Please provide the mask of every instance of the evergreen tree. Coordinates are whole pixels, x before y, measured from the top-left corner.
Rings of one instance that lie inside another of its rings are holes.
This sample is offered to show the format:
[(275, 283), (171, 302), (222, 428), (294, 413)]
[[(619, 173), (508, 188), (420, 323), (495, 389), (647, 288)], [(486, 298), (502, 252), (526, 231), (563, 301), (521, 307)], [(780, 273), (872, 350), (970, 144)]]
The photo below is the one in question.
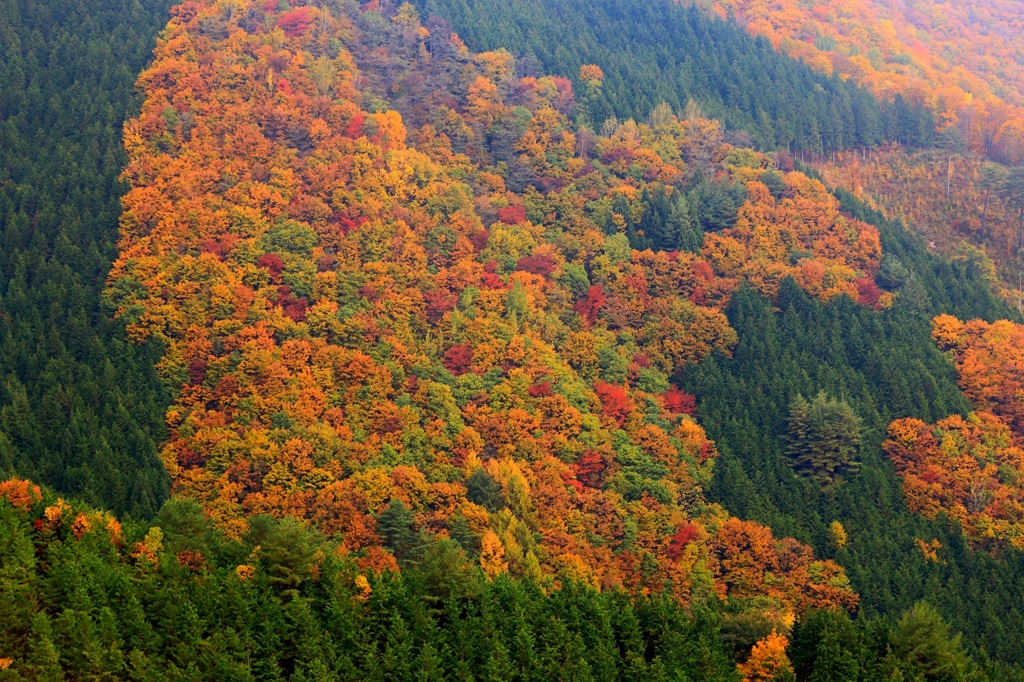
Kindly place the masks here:
[(971, 673), (970, 662), (960, 642), (960, 635), (952, 635), (949, 626), (935, 609), (925, 602), (918, 602), (895, 625), (890, 636), (893, 656), (899, 661), (899, 665), (907, 677), (932, 681), (956, 681), (968, 679)]
[(746, 199), (746, 190), (739, 184), (716, 181), (704, 181), (690, 192), (689, 200), (693, 208), (693, 213), (702, 232), (715, 232), (730, 228), (736, 225), (738, 211)]
[(423, 543), (415, 524), (413, 512), (399, 499), (393, 498), (385, 510), (377, 518), (377, 532), (384, 541), (386, 547), (391, 550), (398, 561), (403, 561), (411, 551)]
[(492, 512), (496, 511), (506, 506), (502, 487), (483, 467), (479, 467), (466, 479), (467, 496), (468, 500), (484, 507)]
[(857, 470), (857, 457), (860, 441), (860, 421), (846, 401), (828, 399), (823, 390), (810, 403), (800, 394), (791, 402), (787, 436), (788, 444), (787, 449), (792, 467), (800, 475), (810, 479), (822, 486), (828, 486), (842, 480)]

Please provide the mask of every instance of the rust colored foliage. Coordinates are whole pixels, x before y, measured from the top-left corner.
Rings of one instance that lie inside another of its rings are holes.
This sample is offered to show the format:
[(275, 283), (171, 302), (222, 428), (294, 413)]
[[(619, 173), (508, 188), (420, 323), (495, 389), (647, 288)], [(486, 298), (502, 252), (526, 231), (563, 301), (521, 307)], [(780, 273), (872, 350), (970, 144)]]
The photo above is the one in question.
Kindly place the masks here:
[(0, 504), (10, 504), (43, 538), (81, 541), (88, 534), (101, 532), (106, 541), (115, 548), (121, 547), (123, 541), (121, 525), (113, 516), (105, 512), (98, 512), (73, 506), (58, 498), (51, 504), (44, 506), (44, 499), (40, 487), (27, 480), (15, 478), (0, 481)]
[(915, 231), (924, 237), (931, 248), (948, 256), (951, 260), (981, 271), (997, 291), (1002, 288), (1006, 294), (1014, 293), (1019, 284), (1018, 275), (1021, 264), (1018, 217), (999, 196), (1001, 173), (999, 166), (986, 162), (980, 154), (960, 153), (950, 154), (937, 150), (908, 150), (897, 146), (859, 153), (842, 153), (830, 162), (816, 166), (829, 186), (843, 188), (891, 219), (901, 218)]
[(26, 480), (13, 478), (0, 483), (0, 497), (4, 498), (15, 507), (26, 510), (38, 503), (42, 499), (39, 487)]
[(954, 3), (893, 3), (882, 0), (824, 0), (812, 4), (787, 0), (772, 2), (741, 0), (706, 0), (723, 18), (730, 12), (752, 33), (766, 37), (778, 49), (824, 73), (849, 77), (888, 101), (899, 95), (911, 103), (926, 105), (935, 112), (939, 128), (956, 130), (972, 150), (995, 155), (1010, 163), (1020, 163), (1024, 147), (1020, 143), (1024, 127), (1024, 65), (1012, 56), (1020, 51), (1024, 22), (1017, 0), (964, 0)]
[(464, 374), (471, 370), (473, 358), (473, 352), (472, 347), (468, 344), (459, 344), (446, 351), (444, 361), (445, 367), (456, 376)]
[(607, 464), (599, 452), (592, 450), (588, 450), (572, 465), (576, 475), (576, 479), (585, 486), (593, 488), (600, 488)]
[(894, 463), (903, 480), (904, 492), (911, 509), (929, 518), (944, 513), (960, 522), (964, 532), (975, 545), (992, 551), (1008, 546), (1024, 549), (1024, 492), (1019, 481), (1024, 473), (1024, 452), (1017, 437), (1002, 419), (990, 413), (977, 412), (965, 419), (956, 414), (931, 426), (915, 419), (898, 420), (889, 426), (889, 439), (884, 444), (885, 453)]
[(950, 353), (956, 365), (961, 390), (977, 408), (991, 412), (1004, 419), (1016, 435), (1024, 434), (1024, 345), (1024, 326), (1004, 320), (988, 323), (982, 320), (973, 320), (965, 323), (949, 315), (940, 315), (933, 320), (933, 336), (940, 349)]
[[(347, 11), (250, 3), (245, 13), (226, 11), (224, 3), (196, 2), (175, 11), (139, 84), (145, 98), (139, 115), (124, 127), (128, 161), (121, 240), (106, 296), (135, 341), (156, 337), (168, 348), (157, 369), (176, 397), (165, 416), (171, 436), (161, 451), (177, 496), (194, 498), (228, 535), (242, 536), (252, 515), (293, 516), (335, 538), (365, 572), (398, 569), (375, 519), (396, 500), (410, 511), (415, 527), (430, 535), (449, 535), (455, 523), (485, 544), (487, 574), (537, 575), (554, 583), (566, 577), (637, 592), (663, 590), (686, 602), (697, 576), (712, 576), (719, 594), (762, 595), (773, 613), (792, 613), (809, 603), (849, 606), (857, 599), (831, 562), (814, 562), (809, 549), (748, 523), (765, 545), (760, 568), (777, 578), (749, 584), (727, 514), (703, 498), (717, 450), (693, 416), (693, 397), (664, 389), (666, 378), (737, 341), (722, 310), (744, 277), (770, 295), (794, 268), (822, 275), (801, 280), (815, 296), (856, 295), (855, 279), (875, 271), (880, 254), (876, 232), (842, 216), (821, 184), (791, 172), (783, 205), (758, 188), (759, 166), (773, 166), (772, 157), (728, 146), (717, 122), (673, 119), (656, 128), (626, 123), (609, 136), (588, 138), (595, 158), (630, 159), (599, 171), (582, 156), (570, 117), (575, 100), (568, 79), (520, 77), (509, 53), (470, 54), (457, 38), (422, 30), (409, 10), (371, 24), (382, 33), (371, 50)], [(690, 176), (685, 157), (715, 158), (711, 171), (750, 185), (750, 198), (736, 227), (700, 254), (630, 250), (625, 234), (607, 235), (615, 195), (639, 213), (646, 184), (673, 185)], [(526, 130), (508, 144), (517, 171), (503, 176), (481, 141), (511, 116), (522, 117)], [(406, 111), (363, 111), (362, 101), (393, 86)], [(627, 376), (606, 376), (599, 357), (620, 359)], [(456, 82), (431, 85), (438, 66)], [(790, 266), (793, 243), (806, 257)], [(198, 557), (178, 557), (187, 567), (199, 567)]]
[(517, 263), (517, 270), (546, 277), (556, 270), (557, 265), (550, 256), (544, 255), (521, 257)]
[(532, 385), (528, 390), (529, 396), (536, 398), (551, 397), (553, 393), (550, 382), (545, 381)]
[(1021, 369), (1024, 364), (1024, 327), (1004, 320), (993, 323), (977, 320), (965, 323), (949, 315), (940, 315), (933, 320), (933, 336), (940, 348), (948, 352), (956, 365), (961, 389), (979, 411), (964, 418), (955, 414), (931, 426), (913, 418), (892, 422), (884, 448), (902, 478), (909, 507), (931, 519), (942, 513), (958, 520), (972, 544), (994, 551), (1009, 546), (1024, 549), (1024, 386)]
[(858, 302), (865, 307), (878, 308), (883, 293), (873, 280), (865, 278), (859, 278), (854, 280), (855, 285), (858, 293)]

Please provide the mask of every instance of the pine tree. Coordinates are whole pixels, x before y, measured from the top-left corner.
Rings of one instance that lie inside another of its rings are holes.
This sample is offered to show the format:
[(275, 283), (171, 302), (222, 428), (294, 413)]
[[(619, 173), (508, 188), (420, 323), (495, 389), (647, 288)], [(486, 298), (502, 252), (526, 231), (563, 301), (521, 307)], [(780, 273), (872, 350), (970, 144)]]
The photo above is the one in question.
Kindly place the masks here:
[(52, 626), (49, 617), (43, 612), (38, 612), (32, 617), (29, 635), (28, 652), (26, 666), (31, 678), (43, 682), (55, 682), (66, 679), (60, 665), (58, 651), (53, 640)]
[(810, 678), (811, 682), (857, 682), (859, 673), (859, 666), (856, 659), (846, 646), (850, 642), (844, 642), (837, 628), (826, 628), (817, 648), (814, 666), (814, 671)]
[(466, 480), (467, 496), (468, 500), (484, 507), (492, 512), (496, 511), (506, 506), (501, 485), (482, 467), (478, 467)]
[(822, 486), (828, 486), (838, 482), (857, 470), (858, 465), (856, 460), (860, 441), (860, 420), (845, 401), (829, 399), (824, 392), (820, 392), (810, 403), (800, 394), (791, 402), (787, 436), (788, 444), (787, 450), (792, 468), (800, 475)]
[(397, 560), (401, 561), (405, 559), (413, 549), (421, 544), (419, 534), (416, 529), (413, 512), (400, 500), (395, 497), (388, 506), (377, 518), (377, 533), (384, 541), (386, 547), (391, 550)]
[(949, 626), (932, 606), (924, 602), (920, 602), (913, 607), (897, 622), (890, 635), (892, 653), (900, 663), (900, 667), (909, 678), (931, 680), (964, 680), (969, 673), (970, 661), (960, 642), (960, 635), (953, 635)]

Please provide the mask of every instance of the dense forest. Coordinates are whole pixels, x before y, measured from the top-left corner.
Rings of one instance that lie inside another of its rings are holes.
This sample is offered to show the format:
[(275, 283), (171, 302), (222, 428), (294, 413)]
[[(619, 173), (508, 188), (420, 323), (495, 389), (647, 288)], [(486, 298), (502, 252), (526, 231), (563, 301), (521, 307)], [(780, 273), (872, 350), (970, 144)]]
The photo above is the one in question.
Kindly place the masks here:
[[(875, 146), (884, 141), (901, 140), (915, 146), (931, 145), (935, 123), (931, 112), (919, 103), (915, 106), (901, 96), (879, 101), (849, 81), (817, 73), (805, 64), (778, 54), (767, 40), (751, 38), (740, 27), (671, 0), (636, 3), (625, 0), (516, 0), (499, 4), (482, 0), (417, 0), (417, 6), (425, 16), (435, 14), (448, 21), (471, 48), (478, 50), (509, 49), (519, 57), (524, 69), (572, 77), (582, 97), (584, 121), (597, 130), (610, 118), (645, 120), (653, 107), (664, 101), (681, 113), (690, 105), (723, 122), (730, 130), (747, 132), (759, 149), (785, 149), (795, 153), (828, 154), (840, 150)], [(594, 63), (605, 73), (602, 86), (588, 88), (579, 68)]]
[(107, 515), (41, 495), (32, 485), (15, 480), (0, 485), (0, 584), (3, 588), (0, 675), (2, 680), (117, 679), (148, 680), (410, 680), (686, 680), (795, 679), (909, 679), (981, 679), (978, 667), (935, 611), (923, 604), (892, 620), (854, 621), (843, 612), (811, 611), (793, 626), (789, 660), (786, 637), (771, 633), (738, 669), (733, 658), (757, 626), (710, 601), (685, 612), (667, 595), (633, 596), (570, 582), (554, 592), (504, 574), (491, 580), (450, 540), (415, 547), (399, 573), (374, 574), (336, 555), (336, 546), (294, 521), (257, 517), (245, 538), (230, 540), (214, 529), (195, 502), (169, 501), (150, 526), (119, 525)]
[(1024, 679), (1024, 424), (1018, 373), (1023, 332), (984, 252), (966, 247), (942, 256), (906, 229), (797, 160), (894, 141), (930, 146), (936, 124), (931, 107), (888, 98), (789, 58), (728, 20), (672, 3), (438, 2), (189, 0), (178, 5), (63, 1), (0, 4), (0, 190), (0, 679), (434, 679), (955, 680)]
[(90, 503), (122, 513), (150, 515), (157, 511), (169, 491), (168, 478), (157, 456), (157, 443), (164, 437), (163, 416), (167, 399), (152, 366), (160, 354), (156, 347), (130, 345), (120, 324), (110, 322), (99, 301), (106, 273), (116, 254), (117, 223), (124, 186), (117, 181), (125, 160), (120, 126), (136, 104), (133, 92), (134, 79), (150, 58), (156, 32), (163, 26), (168, 2), (146, 3), (112, 0), (94, 3), (3, 0), (0, 9), (0, 295), (0, 472), (18, 473), (71, 493)]
[(941, 133), (954, 133), (960, 142), (973, 151), (1013, 165), (1024, 161), (1024, 63), (1019, 57), (1019, 40), (1024, 23), (1021, 5), (1013, 0), (964, 0), (957, 2), (930, 2), (922, 0), (894, 3), (881, 0), (827, 0), (813, 5), (785, 0), (770, 3), (759, 0), (694, 0), (694, 4), (737, 19), (752, 33), (767, 38), (779, 51), (804, 61), (818, 71), (850, 78), (887, 101), (900, 96), (933, 112)]

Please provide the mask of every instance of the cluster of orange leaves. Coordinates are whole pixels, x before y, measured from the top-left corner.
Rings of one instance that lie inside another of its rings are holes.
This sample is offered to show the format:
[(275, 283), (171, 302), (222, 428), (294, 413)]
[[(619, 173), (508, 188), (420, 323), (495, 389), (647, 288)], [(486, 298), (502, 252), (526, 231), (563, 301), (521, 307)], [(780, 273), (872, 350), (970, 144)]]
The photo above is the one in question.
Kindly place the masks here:
[(1024, 160), (1024, 68), (1017, 56), (1024, 45), (1024, 11), (1016, 0), (962, 0), (939, 3), (923, 0), (895, 3), (884, 0), (826, 0), (809, 4), (790, 0), (696, 0), (700, 4), (723, 15), (732, 14), (754, 34), (766, 37), (776, 48), (822, 72), (851, 78), (879, 96), (890, 100), (898, 94), (912, 102), (926, 105), (938, 114), (940, 129), (955, 126), (972, 149), (1016, 164)]
[(53, 505), (43, 506), (43, 497), (39, 486), (21, 478), (12, 478), (0, 482), (0, 498), (22, 512), (32, 512), (36, 517), (33, 522), (36, 530), (47, 537), (62, 531), (70, 532), (77, 540), (81, 540), (86, 534), (102, 529), (111, 543), (118, 547), (123, 541), (121, 525), (113, 516), (105, 512), (101, 512), (77, 510), (59, 497)]
[(933, 336), (941, 349), (950, 352), (958, 371), (960, 388), (978, 410), (965, 418), (955, 414), (932, 426), (915, 419), (904, 419), (891, 423), (884, 447), (903, 479), (905, 493), (910, 507), (931, 519), (942, 513), (960, 522), (966, 535), (978, 546), (995, 551), (1008, 545), (1024, 549), (1024, 327), (1005, 320), (989, 323), (977, 319), (966, 323), (946, 314), (934, 319)]
[(755, 644), (747, 660), (738, 666), (738, 673), (743, 676), (743, 682), (770, 682), (781, 675), (783, 679), (793, 678), (793, 670), (792, 665), (786, 653), (788, 642), (786, 637), (774, 632)]
[[(566, 79), (516, 78), (508, 53), (471, 54), (452, 38), (466, 96), (432, 109), (433, 120), (410, 130), (397, 111), (365, 112), (355, 58), (339, 44), (358, 45), (359, 31), (349, 19), (310, 5), (280, 12), (276, 3), (219, 0), (178, 5), (139, 84), (146, 94), (142, 112), (124, 128), (129, 161), (120, 247), (107, 295), (135, 338), (157, 337), (167, 345), (159, 370), (177, 396), (166, 417), (172, 435), (162, 452), (177, 495), (195, 498), (228, 534), (242, 534), (249, 514), (293, 515), (319, 527), (373, 569), (394, 565), (376, 532), (376, 516), (397, 498), (413, 511), (418, 526), (443, 537), (458, 519), (480, 540), (482, 564), (490, 576), (505, 571), (551, 581), (561, 575), (639, 592), (668, 589), (685, 601), (698, 589), (740, 598), (769, 597), (782, 617), (809, 606), (852, 606), (857, 602), (840, 567), (760, 525), (732, 519), (702, 497), (716, 450), (667, 378), (716, 349), (727, 351), (737, 338), (720, 309), (744, 277), (769, 294), (790, 274), (821, 297), (858, 293), (856, 281), (871, 277), (881, 257), (877, 231), (842, 216), (822, 185), (797, 173), (786, 174), (786, 194), (777, 202), (756, 177), (772, 160), (747, 149), (738, 158), (715, 121), (673, 121), (656, 129), (627, 121), (609, 138), (574, 133), (567, 115), (573, 95)], [(631, 251), (624, 234), (608, 235), (604, 226), (622, 224), (620, 194), (638, 222), (644, 186), (678, 187), (692, 171), (686, 158), (704, 157), (718, 176), (746, 183), (750, 198), (735, 227), (710, 239), (701, 254)], [(514, 152), (536, 180), (525, 192), (512, 192), (480, 146), (489, 125), (512, 112), (526, 122)], [(400, 67), (414, 72), (433, 58), (411, 5), (390, 20), (397, 39), (418, 46)], [(505, 506), (494, 512), (468, 499), (466, 481), (482, 468), (499, 487)]]
[[(786, 192), (777, 202), (761, 182), (747, 181), (748, 200), (740, 210), (736, 226), (707, 236), (701, 252), (716, 271), (744, 278), (762, 293), (774, 297), (782, 280), (791, 275), (808, 293), (824, 300), (845, 294), (856, 300), (861, 298), (857, 283), (867, 281), (877, 268), (882, 252), (878, 230), (872, 226), (840, 214), (838, 199), (830, 194), (822, 183), (797, 172), (785, 174)], [(730, 154), (724, 160), (734, 176), (742, 179), (750, 177), (758, 170), (753, 151), (743, 154)], [(881, 309), (892, 304), (892, 294), (882, 294), (880, 299), (871, 303)], [(740, 167), (727, 164), (738, 157), (752, 159)], [(801, 252), (814, 256), (797, 258), (792, 257)]]

